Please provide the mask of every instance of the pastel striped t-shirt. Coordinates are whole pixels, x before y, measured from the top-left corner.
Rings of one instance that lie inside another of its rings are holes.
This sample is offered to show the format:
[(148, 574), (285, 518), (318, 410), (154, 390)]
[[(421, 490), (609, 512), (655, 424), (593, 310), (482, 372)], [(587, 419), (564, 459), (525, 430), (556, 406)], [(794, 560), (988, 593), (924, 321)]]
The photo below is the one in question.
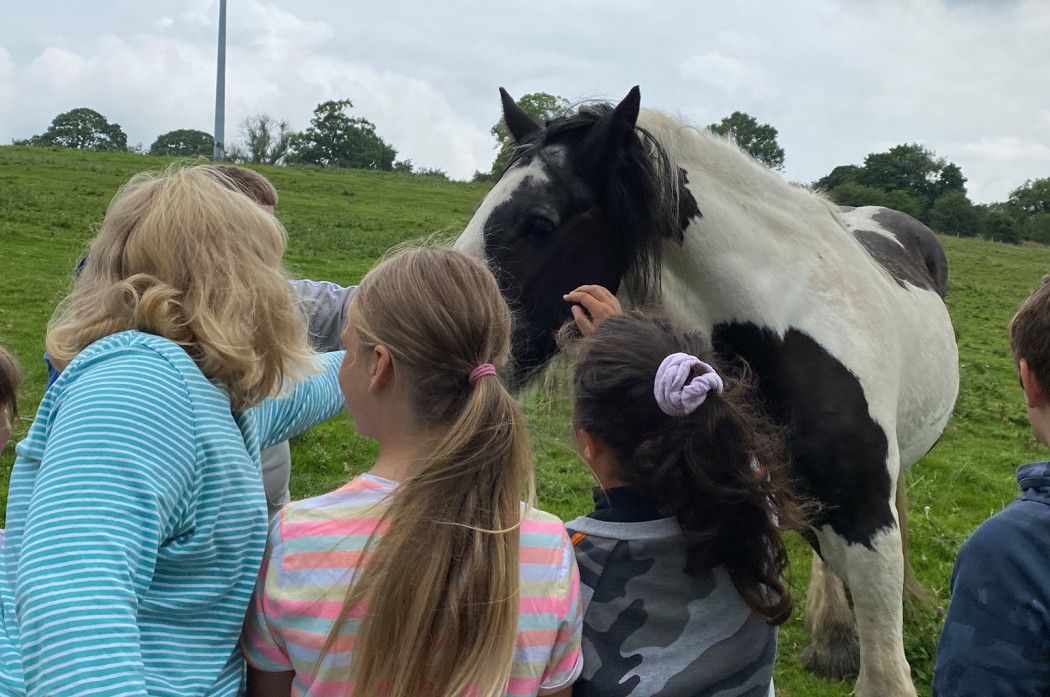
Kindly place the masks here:
[(5, 538), (0, 549), (0, 695), (83, 696), (149, 695), (153, 697), (234, 696), (240, 692), (244, 665), (238, 641), (266, 543), (266, 505), (260, 473), (259, 449), (299, 433), (342, 410), (343, 402), (336, 379), (341, 352), (320, 356), (321, 373), (301, 383), (286, 398), (269, 400), (250, 410), (233, 412), (225, 390), (208, 380), (181, 346), (157, 336), (131, 330), (105, 337), (83, 350), (47, 391), (25, 440), (19, 443), (10, 483)]
[[(342, 697), (347, 694), (353, 639), (359, 622), (353, 617), (343, 624), (338, 638), (315, 674), (318, 654), (340, 610), (370, 536), (375, 533), (395, 483), (366, 473), (329, 494), (290, 504), (276, 516), (271, 526), (268, 550), (248, 617), (242, 642), (248, 663), (266, 672), (296, 672), (291, 694), (295, 697)], [(567, 687), (577, 678), (582, 667), (580, 641), (582, 618), (579, 595), (579, 576), (571, 543), (559, 518), (533, 508), (522, 525), (520, 543), (521, 584), (518, 641), (506, 695), (514, 697), (547, 694)]]

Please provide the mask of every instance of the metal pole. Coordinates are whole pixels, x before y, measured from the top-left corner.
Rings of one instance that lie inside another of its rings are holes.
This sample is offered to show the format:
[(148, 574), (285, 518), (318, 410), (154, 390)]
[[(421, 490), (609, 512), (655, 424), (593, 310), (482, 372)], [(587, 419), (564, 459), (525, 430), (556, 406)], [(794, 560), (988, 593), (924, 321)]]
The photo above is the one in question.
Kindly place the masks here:
[(219, 8), (219, 20), (217, 70), (216, 92), (213, 161), (222, 162), (225, 156), (224, 137), (225, 91), (225, 55), (226, 33), (226, 0), (220, 0)]

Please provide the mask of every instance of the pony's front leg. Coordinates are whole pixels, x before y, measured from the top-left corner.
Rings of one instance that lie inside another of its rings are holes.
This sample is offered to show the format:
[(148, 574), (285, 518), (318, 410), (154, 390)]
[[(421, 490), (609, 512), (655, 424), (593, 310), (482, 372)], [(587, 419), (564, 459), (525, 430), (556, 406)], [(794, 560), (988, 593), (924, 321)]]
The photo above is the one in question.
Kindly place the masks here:
[(801, 653), (800, 660), (806, 669), (822, 677), (834, 680), (851, 680), (857, 677), (860, 663), (859, 648), (854, 614), (843, 582), (814, 551), (812, 560), (810, 581), (807, 592), (804, 618), (805, 626), (810, 635), (811, 642)]
[(873, 535), (869, 545), (850, 543), (835, 533), (830, 526), (824, 526), (817, 534), (824, 559), (847, 581), (853, 603), (860, 645), (860, 668), (855, 691), (856, 697), (916, 697), (910, 669), (903, 650), (903, 611), (902, 607), (904, 563), (899, 527), (884, 528)]

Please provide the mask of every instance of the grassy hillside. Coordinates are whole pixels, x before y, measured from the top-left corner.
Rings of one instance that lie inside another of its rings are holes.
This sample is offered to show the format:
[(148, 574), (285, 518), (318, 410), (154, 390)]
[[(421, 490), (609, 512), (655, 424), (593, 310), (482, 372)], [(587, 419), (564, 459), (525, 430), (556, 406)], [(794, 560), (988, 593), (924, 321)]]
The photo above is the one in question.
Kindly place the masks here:
[[(956, 549), (977, 524), (1015, 496), (1014, 468), (1018, 463), (1043, 457), (1029, 431), (1004, 330), (1019, 302), (1050, 269), (1050, 249), (945, 238), (951, 269), (949, 305), (958, 332), (963, 389), (952, 423), (938, 447), (914, 469), (909, 481), (913, 545), (912, 562), (941, 607), (948, 605), (946, 587)], [(47, 319), (70, 285), (71, 271), (118, 186), (136, 171), (164, 167), (170, 160), (131, 154), (106, 154), (0, 147), (0, 343), (14, 350), (24, 364), (27, 380), (20, 408), (31, 419), (46, 379), (40, 356)], [(278, 214), (290, 233), (288, 264), (300, 276), (353, 283), (395, 242), (461, 228), (486, 188), (397, 174), (261, 168), (281, 192)], [(591, 481), (570, 448), (565, 397), (537, 392), (526, 397), (536, 456), (541, 506), (567, 519), (586, 511)], [(331, 489), (368, 465), (375, 451), (370, 443), (356, 438), (347, 417), (339, 417), (294, 441), (293, 495), (300, 497)], [(846, 696), (851, 686), (816, 680), (803, 672), (794, 658), (806, 639), (798, 613), (781, 634), (781, 655), (776, 678), (778, 694), (793, 697)], [(936, 609), (910, 605), (906, 614), (907, 649), (921, 693), (927, 695), (941, 619)], [(793, 539), (791, 581), (801, 605), (809, 568), (808, 549)], [(13, 446), (0, 455), (0, 508), (6, 500), (7, 481), (13, 458)]]

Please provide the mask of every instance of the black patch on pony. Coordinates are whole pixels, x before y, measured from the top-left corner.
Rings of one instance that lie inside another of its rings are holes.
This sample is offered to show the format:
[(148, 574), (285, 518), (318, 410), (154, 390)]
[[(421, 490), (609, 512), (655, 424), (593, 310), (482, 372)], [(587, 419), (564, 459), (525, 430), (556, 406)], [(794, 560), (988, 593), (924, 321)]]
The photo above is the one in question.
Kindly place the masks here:
[(948, 264), (943, 248), (932, 230), (911, 216), (893, 209), (883, 208), (872, 216), (874, 220), (895, 236), (906, 251), (910, 261), (928, 274), (934, 290), (944, 299), (948, 289)]
[(876, 231), (860, 229), (850, 231), (873, 259), (887, 271), (902, 288), (907, 288), (907, 284), (928, 290), (935, 291), (934, 281), (925, 267), (897, 242)]
[(679, 189), (679, 225), (684, 239), (684, 232), (694, 219), (701, 219), (702, 215), (695, 198), (690, 191), (688, 187), (688, 175), (684, 168), (679, 167), (679, 181), (678, 185)]
[(827, 524), (848, 542), (872, 547), (872, 540), (879, 531), (894, 527), (892, 487), (886, 465), (889, 444), (885, 432), (870, 416), (868, 403), (858, 378), (809, 335), (790, 328), (782, 338), (769, 328), (737, 322), (715, 325), (711, 336), (715, 349), (732, 371), (741, 372), (749, 368), (773, 419), (785, 429), (789, 448), (793, 458), (793, 471), (805, 494), (825, 504), (815, 523), (817, 527)]

